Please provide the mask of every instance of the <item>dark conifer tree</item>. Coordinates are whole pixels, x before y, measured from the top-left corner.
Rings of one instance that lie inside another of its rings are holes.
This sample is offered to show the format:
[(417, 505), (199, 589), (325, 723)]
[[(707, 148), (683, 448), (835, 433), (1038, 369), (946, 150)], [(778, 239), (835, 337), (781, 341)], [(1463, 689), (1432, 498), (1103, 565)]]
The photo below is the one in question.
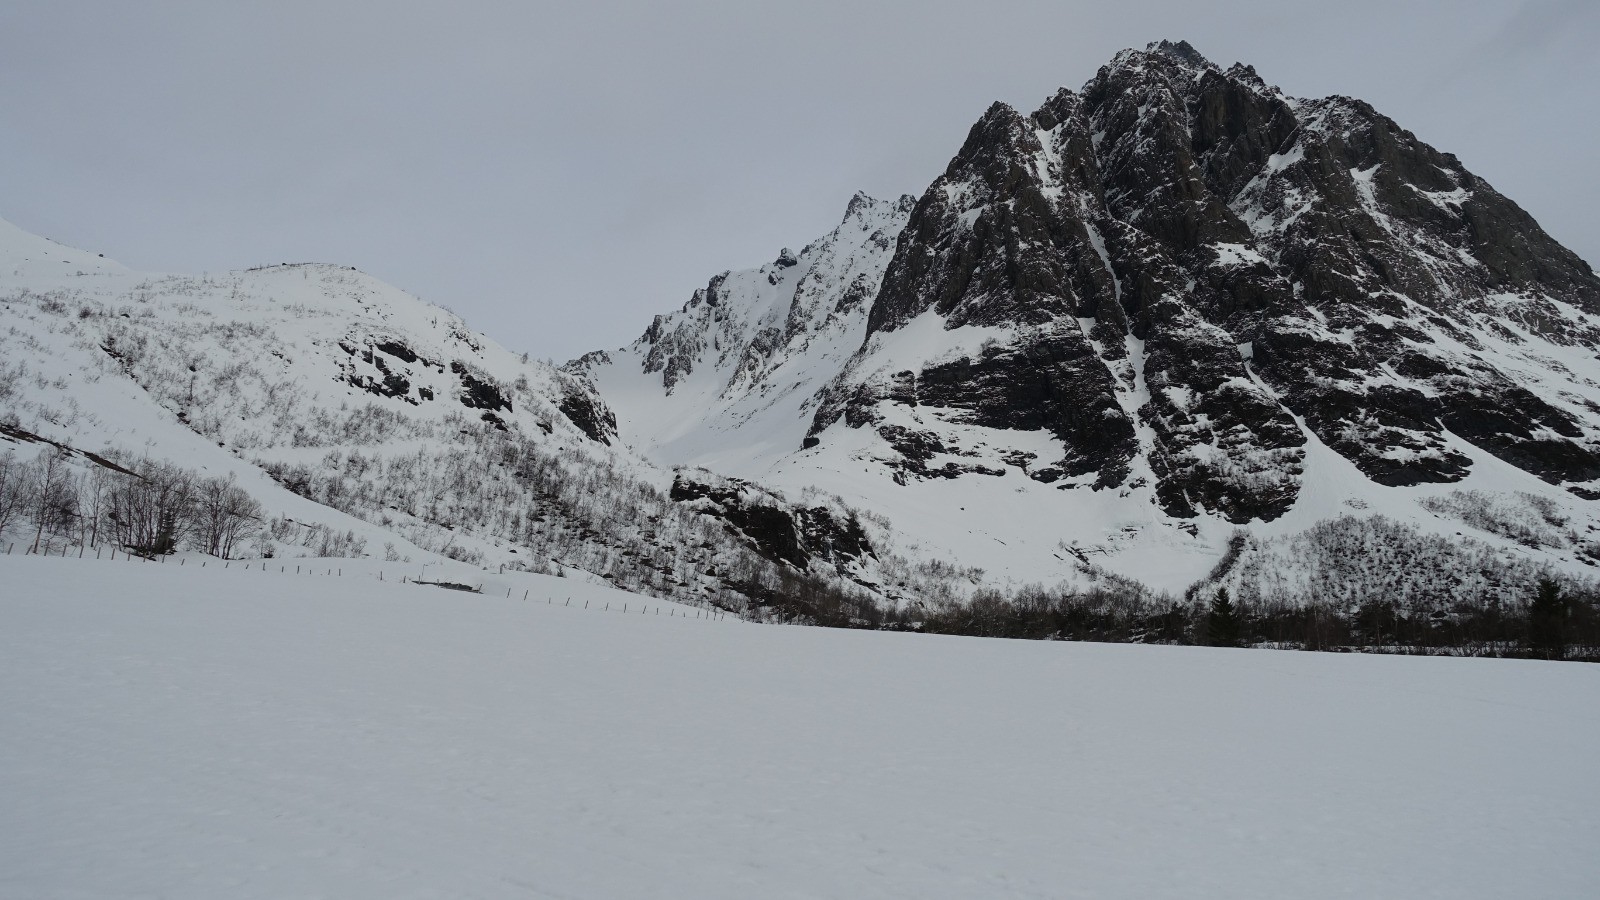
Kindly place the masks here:
[(1225, 587), (1221, 587), (1217, 591), (1211, 603), (1207, 621), (1207, 642), (1212, 646), (1238, 646), (1241, 628), (1237, 612)]
[(1560, 586), (1551, 578), (1541, 578), (1538, 583), (1536, 595), (1529, 608), (1529, 643), (1534, 653), (1552, 659), (1564, 658), (1567, 640), (1568, 600), (1561, 595)]

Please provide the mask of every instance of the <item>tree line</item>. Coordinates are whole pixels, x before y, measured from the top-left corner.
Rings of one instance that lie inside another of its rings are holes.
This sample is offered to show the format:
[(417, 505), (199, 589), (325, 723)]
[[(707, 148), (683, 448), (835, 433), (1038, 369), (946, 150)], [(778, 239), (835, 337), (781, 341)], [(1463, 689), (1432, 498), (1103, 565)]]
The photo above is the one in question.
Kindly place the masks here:
[(20, 458), (10, 450), (0, 453), (0, 534), (11, 533), (13, 544), (19, 536), (30, 552), (48, 554), (55, 545), (111, 545), (152, 558), (185, 547), (222, 558), (231, 558), (264, 529), (261, 505), (235, 482), (234, 476), (207, 477), (167, 462), (148, 459), (120, 463), (104, 458), (83, 469), (72, 464), (72, 452), (49, 445), (31, 459)]
[(981, 591), (965, 602), (947, 604), (935, 609), (907, 609), (883, 616), (880, 627), (935, 633), (1023, 639), (1104, 641), (1222, 646), (1255, 646), (1328, 651), (1371, 651), (1404, 654), (1515, 657), (1600, 661), (1600, 594), (1590, 582), (1562, 582), (1545, 575), (1528, 584), (1523, 597), (1507, 600), (1497, 596), (1425, 612), (1379, 598), (1349, 608), (1311, 598), (1298, 603), (1240, 602), (1223, 586), (1207, 597), (1184, 602), (1115, 584), (1084, 589), (1027, 587), (1009, 596), (993, 591)]
[[(1089, 588), (1027, 586), (1010, 594), (985, 588), (964, 599), (948, 594), (933, 602), (913, 601), (895, 606), (838, 581), (774, 566), (747, 553), (717, 559), (724, 587), (749, 618), (830, 626), (1021, 639), (1075, 640), (1485, 656), (1522, 656), (1600, 661), (1600, 592), (1593, 583), (1538, 577), (1519, 597), (1497, 592), (1424, 609), (1396, 598), (1369, 597), (1358, 603), (1281, 596), (1234, 598), (1225, 586), (1181, 602), (1126, 579), (1103, 577)], [(229, 476), (209, 478), (163, 460), (102, 459), (87, 468), (74, 465), (72, 452), (51, 446), (29, 459), (0, 452), (0, 533), (40, 554), (57, 546), (108, 544), (150, 557), (186, 548), (229, 559), (255, 540), (290, 540), (307, 526), (263, 517), (261, 505)], [(642, 496), (646, 521), (662, 527), (669, 504)], [(546, 493), (541, 515), (585, 521)], [(653, 557), (624, 548), (625, 560), (649, 571)], [(698, 523), (705, 547), (720, 544), (714, 523)], [(316, 492), (287, 479), (306, 494), (339, 492), (336, 479), (321, 480)], [(552, 489), (565, 473), (556, 465), (544, 487)], [(662, 559), (664, 572), (696, 561)], [(358, 542), (357, 537), (329, 532), (322, 540)], [(525, 480), (534, 459), (519, 459)], [(626, 584), (636, 590), (661, 586)]]

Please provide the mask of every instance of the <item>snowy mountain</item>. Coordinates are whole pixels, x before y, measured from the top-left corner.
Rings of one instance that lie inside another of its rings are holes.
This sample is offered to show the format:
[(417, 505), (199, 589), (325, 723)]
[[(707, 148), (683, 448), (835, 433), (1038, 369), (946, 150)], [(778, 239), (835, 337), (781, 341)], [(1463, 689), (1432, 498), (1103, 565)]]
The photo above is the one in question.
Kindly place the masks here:
[(893, 204), (857, 194), (849, 203), (840, 226), (795, 254), (785, 247), (774, 261), (753, 270), (720, 273), (674, 314), (657, 316), (639, 342), (614, 354), (594, 352), (568, 366), (598, 380), (601, 391), (629, 407), (632, 433), (646, 435), (652, 454), (675, 462), (689, 459), (716, 469), (737, 470), (749, 461), (792, 451), (804, 437), (816, 393), (850, 360), (865, 338), (866, 317), (915, 201), (909, 196)]
[(1325, 580), (1348, 546), (1401, 542), (1408, 549), (1365, 574), (1406, 594), (1484, 591), (1428, 546), (1433, 539), (1540, 569), (1585, 572), (1599, 556), (1593, 500), (1600, 496), (1600, 276), (1488, 184), (1357, 99), (1291, 99), (1242, 64), (1222, 70), (1183, 42), (1120, 53), (1079, 91), (1061, 89), (1030, 115), (997, 103), (981, 117), (944, 173), (915, 201), (852, 200), (839, 229), (758, 269), (723, 273), (628, 347), (575, 360), (616, 415), (619, 439), (660, 464), (701, 467), (791, 494), (812, 485), (888, 517), (920, 552), (956, 561), (1000, 588), (1120, 574), (1175, 593), (1209, 578), (1262, 596)]
[[(161, 465), (201, 478), (230, 478), (263, 505), (263, 522), (246, 555), (367, 556), (442, 561), (591, 578), (654, 596), (745, 611), (777, 603), (785, 614), (844, 620), (888, 578), (916, 581), (915, 564), (895, 555), (887, 526), (812, 491), (800, 506), (755, 487), (703, 477), (694, 497), (674, 488), (674, 474), (616, 445), (614, 416), (584, 377), (515, 355), (467, 326), (458, 317), (347, 267), (289, 263), (201, 277), (142, 273), (0, 224), (0, 462), (35, 460), (51, 444), (85, 472), (103, 470), (148, 481)], [(93, 541), (109, 513), (98, 504), (103, 484), (67, 480), (61, 489), (33, 490), (42, 532), (59, 531), (63, 542)], [(21, 482), (0, 472), (0, 513), (10, 509)], [(20, 519), (0, 514), (0, 533)]]
[[(1488, 185), (1357, 100), (1288, 98), (1241, 65), (1223, 71), (1183, 43), (1121, 53), (1079, 92), (1061, 90), (1028, 116), (996, 103), (922, 197), (852, 198), (833, 232), (754, 269), (721, 273), (631, 345), (555, 366), (511, 352), (450, 313), (351, 268), (299, 262), (200, 276), (141, 272), (0, 223), (0, 862), (0, 897), (1110, 897), (1593, 896), (1600, 780), (1582, 776), (1600, 733), (1594, 671), (1554, 660), (1600, 661), (1600, 276)], [(877, 629), (753, 627), (743, 620)], [(1357, 653), (1239, 652), (1238, 645)], [(1538, 658), (1420, 660), (1411, 654)]]
[[(1525, 596), (1544, 573), (1586, 586), (1599, 559), (1600, 277), (1490, 186), (1358, 100), (1288, 98), (1243, 65), (1221, 70), (1183, 43), (1121, 53), (1080, 91), (1060, 90), (1028, 116), (999, 103), (984, 113), (945, 172), (918, 198), (852, 198), (833, 232), (754, 269), (721, 273), (627, 348), (589, 354), (560, 368), (514, 355), (449, 313), (347, 267), (289, 263), (202, 277), (142, 273), (0, 224), (0, 458), (37, 458), (44, 447), (122, 478), (232, 481), (265, 506), (251, 552), (431, 559), (591, 578), (656, 597), (837, 624), (972, 623), (959, 607), (979, 596), (1037, 597), (1042, 584), (1063, 604), (1122, 598), (1088, 634), (1140, 635), (1169, 630), (1171, 601), (1224, 585), (1260, 609), (1324, 603), (1337, 615), (1379, 601), (1443, 616)], [(34, 520), (93, 539), (103, 512), (68, 492), (36, 493)]]

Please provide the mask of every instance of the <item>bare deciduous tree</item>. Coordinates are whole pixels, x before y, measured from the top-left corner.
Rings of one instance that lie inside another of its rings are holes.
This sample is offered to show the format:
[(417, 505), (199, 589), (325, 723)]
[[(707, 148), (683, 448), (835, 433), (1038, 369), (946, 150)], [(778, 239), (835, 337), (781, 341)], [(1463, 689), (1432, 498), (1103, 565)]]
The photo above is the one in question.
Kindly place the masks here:
[(118, 540), (123, 546), (149, 554), (164, 554), (172, 551), (193, 526), (194, 478), (192, 474), (171, 464), (146, 460), (136, 467), (139, 477), (124, 478), (113, 491), (111, 498), (111, 522)]
[(31, 551), (37, 553), (48, 549), (48, 537), (70, 525), (76, 514), (72, 475), (63, 452), (52, 447), (43, 452), (26, 468), (31, 469), (32, 490), (27, 502), (36, 527)]
[(194, 533), (200, 548), (206, 553), (226, 559), (231, 557), (234, 549), (255, 535), (261, 526), (261, 505), (236, 484), (232, 473), (224, 478), (206, 479), (200, 482), (195, 493), (194, 514), (195, 522)]
[(20, 518), (27, 503), (27, 493), (24, 489), (26, 476), (25, 464), (9, 450), (0, 455), (0, 532)]

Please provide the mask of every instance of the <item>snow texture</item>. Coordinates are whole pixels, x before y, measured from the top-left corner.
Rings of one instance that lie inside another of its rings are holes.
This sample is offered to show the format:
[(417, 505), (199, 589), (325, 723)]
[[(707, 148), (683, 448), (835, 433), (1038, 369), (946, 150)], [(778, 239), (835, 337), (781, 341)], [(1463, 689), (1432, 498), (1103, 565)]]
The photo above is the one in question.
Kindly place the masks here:
[(0, 557), (0, 894), (7, 897), (374, 898), (1126, 897), (1130, 898), (1591, 897), (1600, 871), (1600, 783), (1589, 775), (1600, 732), (1600, 686), (1591, 667), (1572, 664), (1009, 641), (771, 626), (615, 611), (639, 598), (543, 576), (509, 575), (472, 596), (345, 571), (344, 577), (148, 563)]

